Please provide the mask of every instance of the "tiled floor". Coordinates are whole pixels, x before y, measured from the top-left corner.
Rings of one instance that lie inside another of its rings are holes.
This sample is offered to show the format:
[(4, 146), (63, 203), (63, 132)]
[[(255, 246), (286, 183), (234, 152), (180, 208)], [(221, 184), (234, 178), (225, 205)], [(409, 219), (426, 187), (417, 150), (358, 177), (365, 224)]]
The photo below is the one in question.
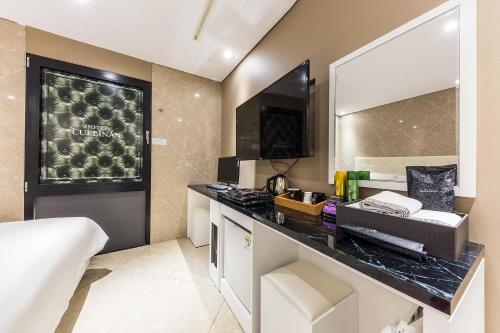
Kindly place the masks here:
[(230, 310), (208, 276), (208, 247), (194, 248), (189, 240), (183, 239), (97, 256), (93, 259), (71, 301), (69, 308), (60, 323), (56, 333), (79, 332), (99, 333), (103, 332), (138, 332), (197, 333), (210, 332), (239, 333), (243, 332)]

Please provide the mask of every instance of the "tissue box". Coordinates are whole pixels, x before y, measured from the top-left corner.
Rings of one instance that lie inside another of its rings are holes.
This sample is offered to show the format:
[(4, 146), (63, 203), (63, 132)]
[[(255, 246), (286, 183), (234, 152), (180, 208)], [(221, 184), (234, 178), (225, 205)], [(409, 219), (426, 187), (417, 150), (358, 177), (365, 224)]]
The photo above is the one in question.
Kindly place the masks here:
[[(460, 223), (455, 227), (398, 217), (386, 215), (346, 206), (353, 203), (337, 204), (337, 227), (346, 224), (355, 225), (368, 228), (421, 243), (425, 244), (425, 250), (429, 255), (442, 258), (453, 261), (458, 261), (464, 246), (468, 241), (469, 227), (468, 218), (468, 214), (456, 213), (463, 218)], [(336, 242), (344, 237), (344, 233), (340, 229), (337, 233)]]

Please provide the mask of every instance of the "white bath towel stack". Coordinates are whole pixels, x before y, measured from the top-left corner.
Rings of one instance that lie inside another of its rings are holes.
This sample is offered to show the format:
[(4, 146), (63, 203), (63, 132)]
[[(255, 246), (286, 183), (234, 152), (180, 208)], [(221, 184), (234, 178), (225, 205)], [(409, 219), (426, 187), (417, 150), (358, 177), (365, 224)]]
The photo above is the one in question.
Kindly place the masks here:
[(410, 216), (410, 218), (427, 222), (434, 223), (444, 224), (452, 227), (456, 227), (462, 220), (462, 217), (454, 213), (437, 211), (427, 210), (422, 209), (415, 213)]
[(422, 202), (390, 191), (384, 191), (369, 197), (359, 202), (349, 205), (351, 207), (388, 215), (408, 218), (431, 223), (443, 224), (451, 227), (455, 227), (462, 221), (462, 217), (454, 213), (428, 210), (422, 210)]
[(422, 208), (422, 204), (420, 201), (389, 191), (384, 191), (359, 202), (358, 208), (383, 214), (401, 217), (407, 217), (413, 214)]

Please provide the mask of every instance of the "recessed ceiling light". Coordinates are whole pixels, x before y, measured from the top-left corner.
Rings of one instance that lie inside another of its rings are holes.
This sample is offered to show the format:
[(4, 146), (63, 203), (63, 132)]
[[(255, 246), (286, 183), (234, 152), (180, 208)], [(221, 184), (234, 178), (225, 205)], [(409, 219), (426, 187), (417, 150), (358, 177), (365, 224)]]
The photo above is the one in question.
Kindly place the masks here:
[(12, 100), (16, 99), (15, 98), (15, 96), (11, 95), (7, 95), (7, 99)]
[(444, 31), (447, 32), (451, 32), (455, 31), (458, 27), (458, 22), (454, 20), (447, 22), (444, 26)]
[(405, 121), (401, 119), (400, 118), (399, 123), (403, 123)]
[(182, 118), (178, 118), (177, 120), (179, 123), (182, 122)]
[(413, 125), (412, 127), (413, 129), (417, 129), (419, 127), (417, 125)]
[(231, 50), (227, 49), (223, 52), (223, 57), (226, 59), (231, 59), (233, 56), (233, 54)]
[(195, 93), (194, 96), (195, 98), (199, 98), (200, 96), (200, 94), (199, 93)]

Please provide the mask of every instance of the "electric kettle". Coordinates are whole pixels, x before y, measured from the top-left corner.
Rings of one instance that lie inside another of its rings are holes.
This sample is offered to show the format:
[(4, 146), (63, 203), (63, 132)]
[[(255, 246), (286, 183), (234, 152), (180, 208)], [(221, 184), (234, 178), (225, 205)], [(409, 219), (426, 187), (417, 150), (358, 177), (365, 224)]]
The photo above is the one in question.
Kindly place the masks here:
[(267, 178), (267, 187), (268, 191), (272, 193), (274, 195), (279, 195), (285, 193), (285, 192), (288, 187), (288, 181), (285, 175), (281, 174), (280, 174)]

